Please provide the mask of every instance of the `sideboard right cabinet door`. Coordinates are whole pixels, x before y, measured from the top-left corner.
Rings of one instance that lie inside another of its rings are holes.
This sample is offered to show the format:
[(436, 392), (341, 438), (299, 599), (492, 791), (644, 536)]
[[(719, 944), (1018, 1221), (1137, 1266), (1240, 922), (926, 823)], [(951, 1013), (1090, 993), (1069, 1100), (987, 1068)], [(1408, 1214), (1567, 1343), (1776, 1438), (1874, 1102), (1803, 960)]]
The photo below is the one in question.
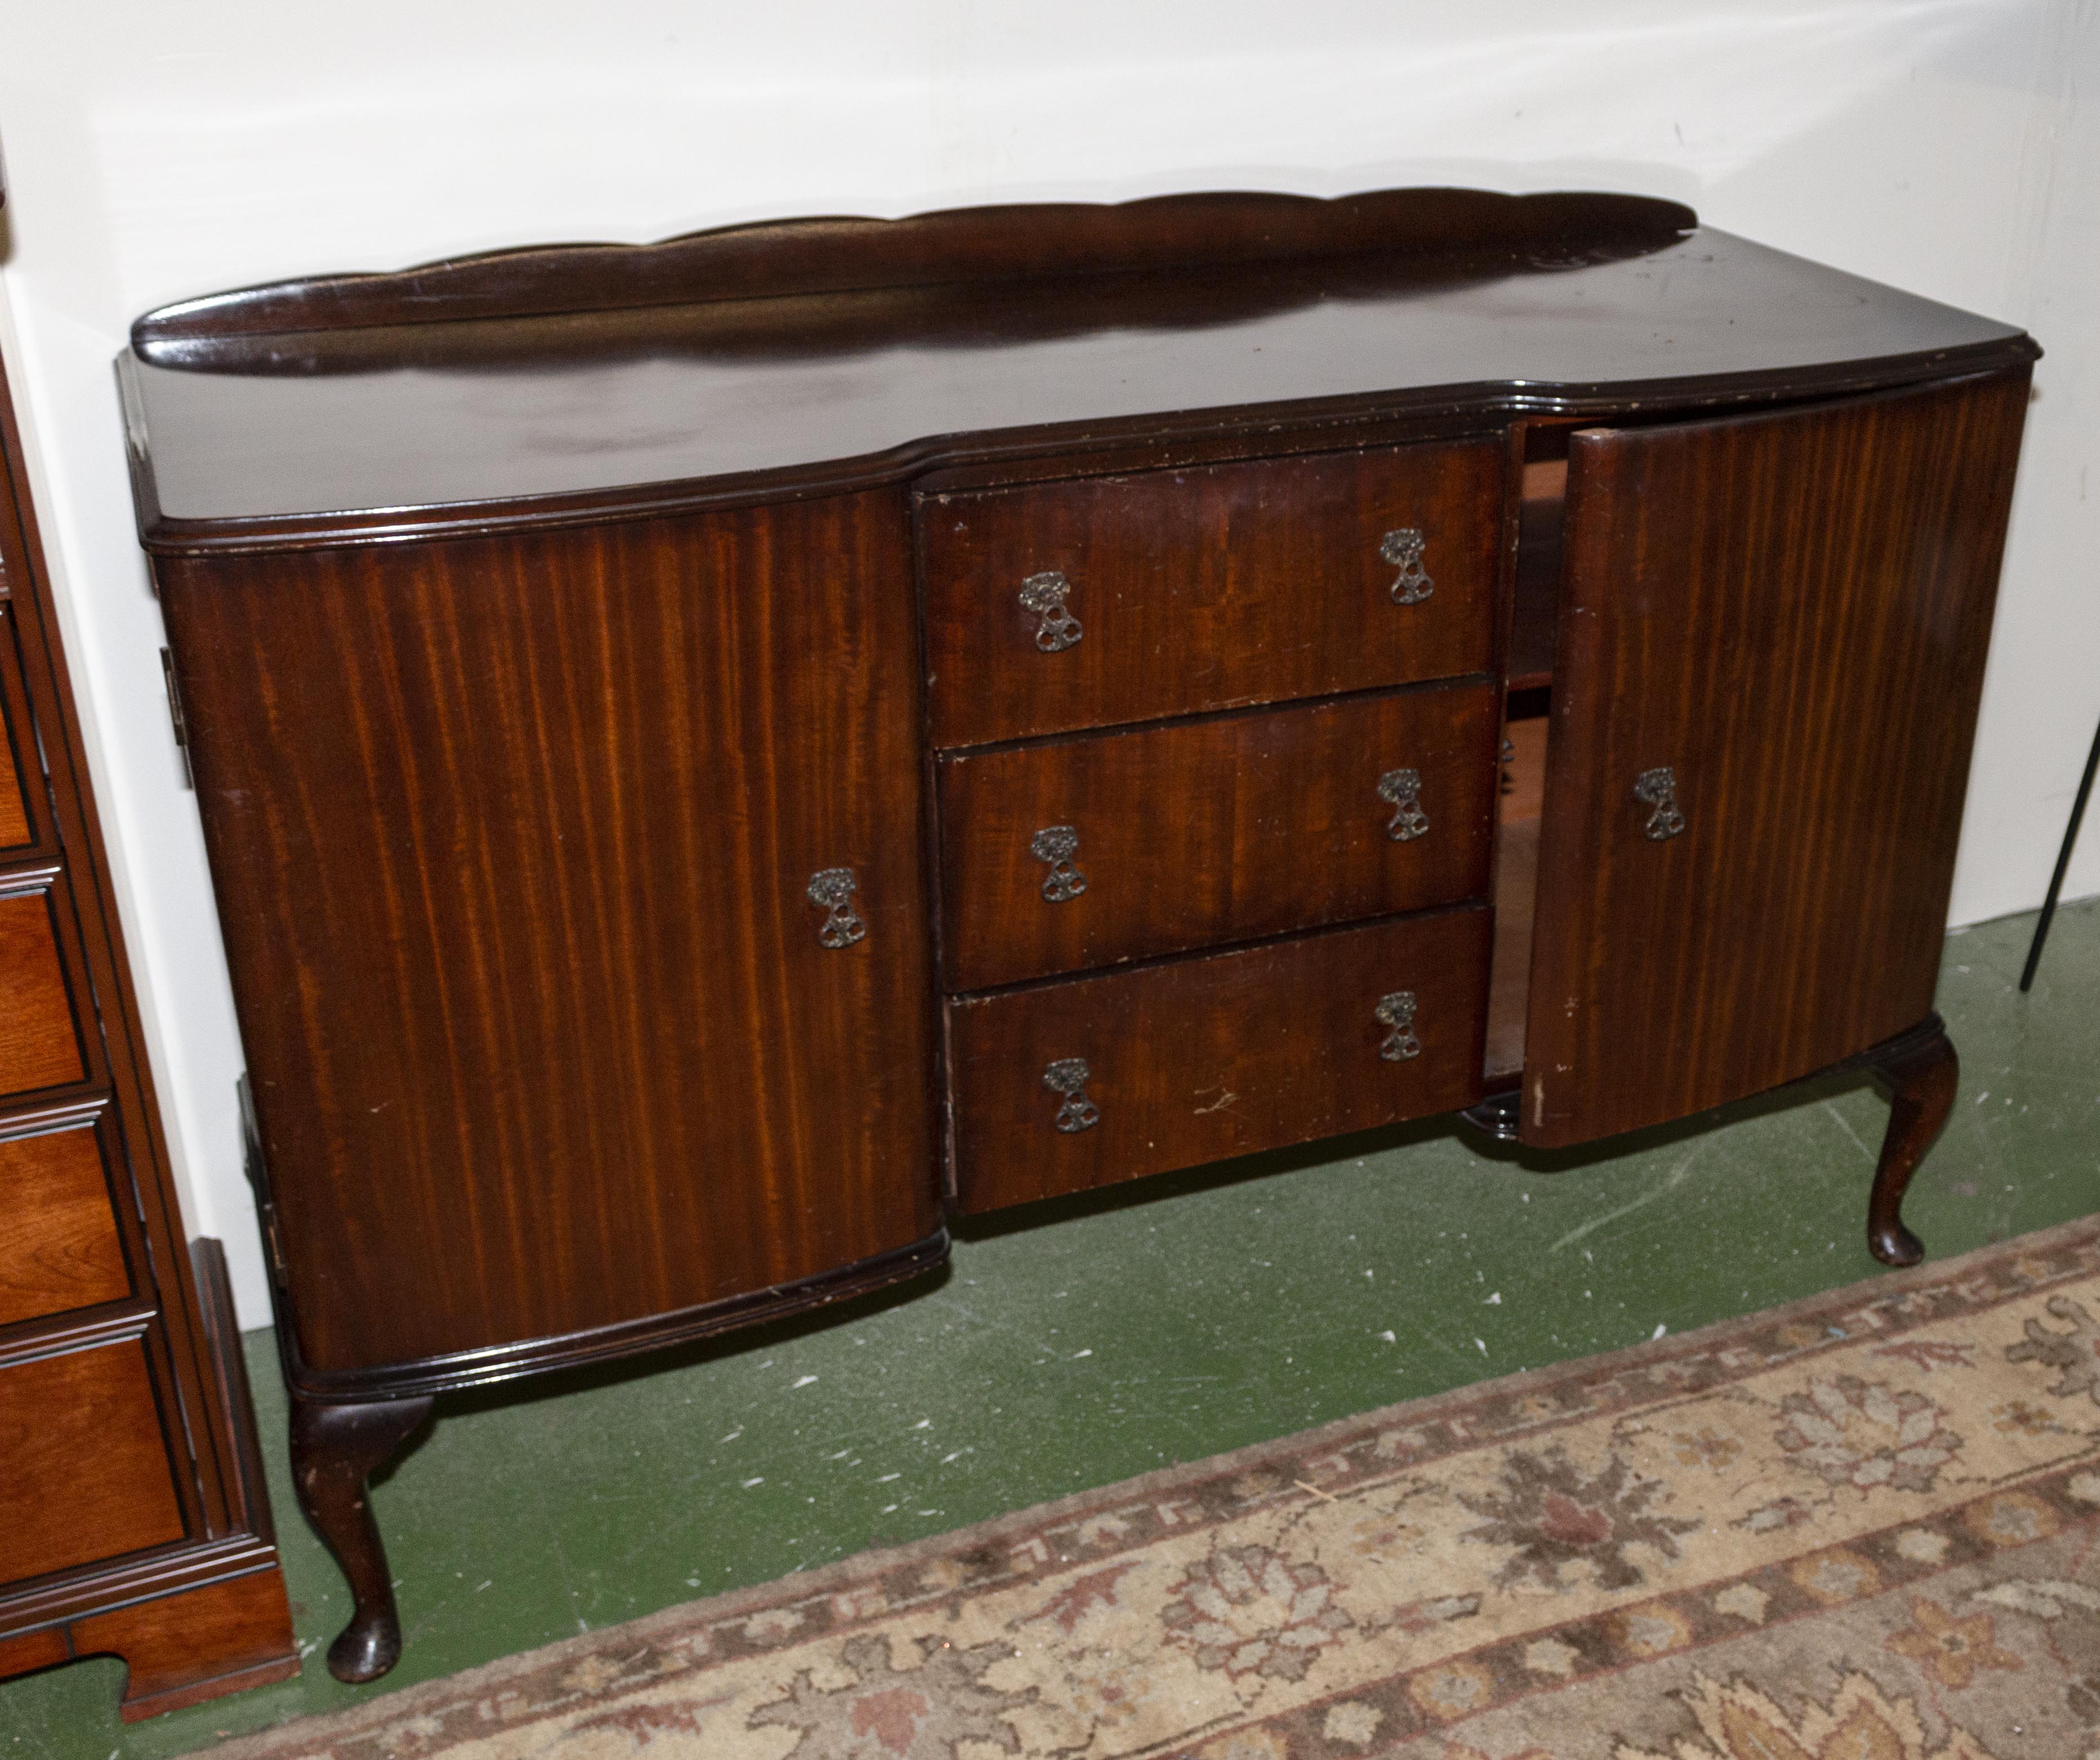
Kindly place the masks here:
[(2027, 382), (2026, 371), (1725, 420), (1579, 432), (1571, 440), (1558, 643), (1520, 1121), (1521, 1140), (1540, 1147), (1577, 1144), (1686, 1115), (1802, 1077), (1905, 1030), (1931, 1011)]

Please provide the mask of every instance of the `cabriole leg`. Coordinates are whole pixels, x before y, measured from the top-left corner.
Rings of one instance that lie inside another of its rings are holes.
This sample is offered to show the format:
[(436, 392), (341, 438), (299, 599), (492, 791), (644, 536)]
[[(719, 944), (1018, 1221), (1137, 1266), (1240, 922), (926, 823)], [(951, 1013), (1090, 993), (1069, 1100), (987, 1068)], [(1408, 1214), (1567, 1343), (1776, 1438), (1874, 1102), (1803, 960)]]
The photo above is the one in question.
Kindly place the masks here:
[(395, 1453), (430, 1413), (434, 1401), (427, 1397), (353, 1404), (327, 1404), (293, 1400), (289, 1446), (295, 1484), (302, 1508), (341, 1567), (354, 1595), (353, 1618), (330, 1646), (326, 1660), (332, 1675), (347, 1683), (368, 1682), (385, 1674), (399, 1658), (403, 1643), (387, 1560), (367, 1496), (366, 1482)]
[(1892, 1092), (1892, 1110), (1870, 1193), (1868, 1228), (1869, 1249), (1880, 1261), (1895, 1267), (1915, 1264), (1924, 1257), (1924, 1244), (1902, 1222), (1899, 1206), (1913, 1174), (1945, 1123), (1955, 1096), (1959, 1072), (1958, 1057), (1936, 1013), (1911, 1031), (1885, 1043), (1868, 1056), (1870, 1068)]

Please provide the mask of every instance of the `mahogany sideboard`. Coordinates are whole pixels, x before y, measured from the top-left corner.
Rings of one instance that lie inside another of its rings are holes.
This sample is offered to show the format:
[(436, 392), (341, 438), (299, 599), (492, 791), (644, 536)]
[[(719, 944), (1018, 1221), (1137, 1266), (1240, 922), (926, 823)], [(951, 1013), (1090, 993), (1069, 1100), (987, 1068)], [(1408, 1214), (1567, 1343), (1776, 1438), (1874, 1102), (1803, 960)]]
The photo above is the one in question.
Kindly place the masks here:
[(177, 1205), (4, 369), (0, 368), (0, 1679), (95, 1654), (116, 1654), (127, 1664), (119, 1712), (126, 1723), (298, 1673), (299, 1664), (273, 1534), (240, 1342), (218, 1242), (187, 1239)]
[(1884, 1078), (1895, 1103), (1868, 1210), (1876, 1254), (1916, 1259), (1899, 1201), (1951, 1101), (1956, 1065), (1932, 999), (2033, 345), (2021, 332), (1703, 227), (1686, 208), (1643, 198), (1422, 190), (1320, 200), (1236, 193), (743, 227), (644, 247), (561, 246), (239, 290), (148, 314), (120, 363), (142, 539), (152, 557), (253, 1082), (254, 1165), (276, 1295), (300, 1495), (357, 1594), (329, 1665), (353, 1680), (391, 1665), (399, 1630), (363, 1484), (449, 1389), (647, 1349), (927, 1273), (947, 1252), (944, 1219), (1400, 1120), (1456, 1112), (1519, 1144), (1565, 1146), (1682, 1118), (1851, 1061)]

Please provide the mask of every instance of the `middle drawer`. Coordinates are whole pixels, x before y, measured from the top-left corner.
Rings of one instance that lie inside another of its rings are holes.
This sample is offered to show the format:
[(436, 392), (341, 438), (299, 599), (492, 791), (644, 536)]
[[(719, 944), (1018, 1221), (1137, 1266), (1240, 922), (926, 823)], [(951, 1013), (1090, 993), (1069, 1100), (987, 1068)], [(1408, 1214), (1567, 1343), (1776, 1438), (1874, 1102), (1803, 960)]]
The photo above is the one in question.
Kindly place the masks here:
[(944, 985), (952, 993), (1463, 900), (1485, 893), (1489, 871), (1499, 712), (1492, 684), (1409, 690), (942, 758), (938, 767), (942, 846)]
[(132, 1291), (96, 1127), (91, 1121), (0, 1142), (0, 1326), (124, 1299)]

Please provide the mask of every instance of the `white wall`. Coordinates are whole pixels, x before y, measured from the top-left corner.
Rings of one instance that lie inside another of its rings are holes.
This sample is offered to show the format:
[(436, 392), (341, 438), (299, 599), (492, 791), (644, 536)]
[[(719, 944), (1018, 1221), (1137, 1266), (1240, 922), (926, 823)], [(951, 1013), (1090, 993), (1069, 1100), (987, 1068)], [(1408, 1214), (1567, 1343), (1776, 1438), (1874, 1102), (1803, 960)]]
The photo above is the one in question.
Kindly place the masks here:
[[(160, 690), (158, 618), (135, 545), (109, 363), (136, 312), (176, 298), (298, 272), (394, 267), (445, 254), (539, 240), (651, 238), (736, 220), (813, 213), (895, 214), (988, 199), (1124, 196), (1202, 187), (1330, 192), (1409, 183), (1625, 189), (1684, 199), (1715, 224), (2031, 328), (2044, 342), (1957, 883), (1955, 917), (1970, 921), (2037, 903), (2100, 702), (2100, 472), (2093, 469), (2100, 383), (2100, 15), (2089, 0), (1006, 0), (1003, 2), (718, 0), (368, 0), (350, 10), (256, 0), (0, 0), (0, 127), (11, 183), (1, 333), (39, 465), (38, 490), (191, 1228), (227, 1240), (246, 1325), (267, 1318), (231, 1096), (240, 1060), (192, 798), (180, 790)], [(2100, 889), (2100, 829), (2072, 875), (2072, 894)]]

